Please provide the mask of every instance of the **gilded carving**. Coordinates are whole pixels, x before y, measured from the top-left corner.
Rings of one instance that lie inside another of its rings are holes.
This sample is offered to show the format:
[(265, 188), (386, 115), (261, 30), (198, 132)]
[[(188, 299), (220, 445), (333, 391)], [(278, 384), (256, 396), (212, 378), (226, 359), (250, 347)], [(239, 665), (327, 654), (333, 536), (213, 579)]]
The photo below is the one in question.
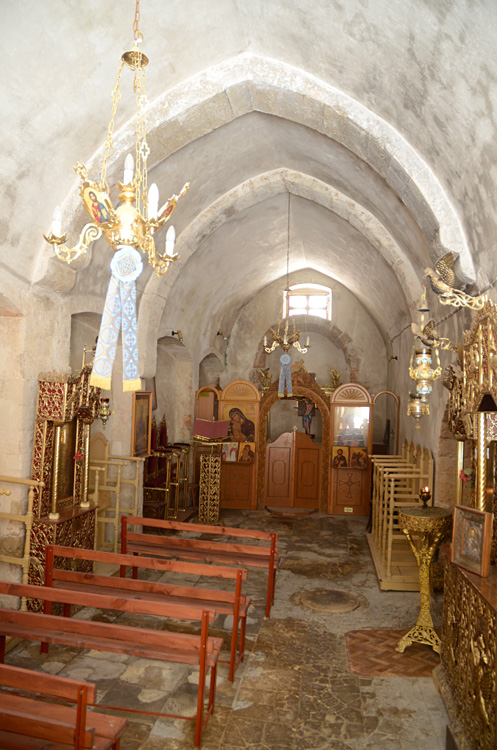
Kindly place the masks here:
[[(41, 492), (35, 489), (33, 508), (34, 515), (37, 520), (33, 525), (30, 538), (31, 561), (28, 577), (29, 583), (44, 584), (45, 548), (47, 544), (59, 544), (93, 549), (95, 529), (95, 507), (79, 514), (78, 506), (84, 499), (84, 461), (74, 464), (74, 482), (69, 484), (57, 503), (57, 493), (53, 494), (53, 467), (57, 450), (61, 453), (62, 438), (60, 438), (62, 427), (77, 419), (77, 426), (70, 439), (65, 438), (65, 460), (73, 462), (73, 451), (85, 454), (84, 424), (88, 425), (98, 416), (100, 403), (100, 389), (89, 386), (91, 365), (87, 365), (75, 376), (64, 374), (43, 374), (39, 376), (37, 408), (34, 435), (31, 478), (42, 481), (46, 484)], [(30, 603), (30, 608), (39, 609), (40, 605), (37, 601)], [(52, 520), (58, 519), (57, 524), (46, 519), (51, 514)], [(60, 476), (67, 476), (62, 467)], [(61, 442), (55, 445), (57, 434)]]
[(497, 392), (494, 375), (497, 353), (497, 315), (495, 307), (491, 302), (487, 301), (481, 310), (476, 314), (469, 331), (464, 333), (463, 378), (462, 395), (463, 413), (474, 413), (477, 409), (484, 394), (489, 392), (497, 401)]
[(260, 392), (263, 397), (271, 385), (272, 379), (269, 366), (268, 368), (260, 369), (258, 371), (260, 381), (259, 386)]
[(441, 655), (443, 668), (457, 711), (457, 717), (472, 747), (477, 747), (481, 750), (494, 750), (497, 744), (497, 677), (495, 672), (497, 648), (496, 611), (470, 582), (463, 571), (450, 563), (446, 571), (446, 584), (444, 598), (443, 630), (444, 636)]
[(462, 400), (463, 384), (463, 369), (457, 364), (451, 363), (445, 367), (443, 375), (443, 386), (449, 390), (448, 417), (448, 424), (449, 430), (453, 433), (455, 438), (459, 440), (464, 440), (468, 438), (462, 416), (462, 410), (463, 404)]
[(200, 463), (199, 500), (198, 515), (198, 519), (200, 523), (214, 524), (218, 522), (219, 518), (221, 474), (221, 455), (210, 453), (201, 455)]
[[(407, 509), (399, 511), (399, 524), (409, 543), (418, 564), (420, 585), (420, 609), (416, 625), (405, 635), (401, 638), (395, 650), (403, 654), (405, 648), (416, 642), (431, 646), (435, 652), (440, 653), (441, 647), (441, 642), (434, 628), (430, 607), (430, 565), (440, 541), (450, 525), (451, 517), (448, 510), (437, 508), (429, 508), (425, 509), (420, 507)], [(420, 537), (418, 546), (413, 542), (412, 533)]]

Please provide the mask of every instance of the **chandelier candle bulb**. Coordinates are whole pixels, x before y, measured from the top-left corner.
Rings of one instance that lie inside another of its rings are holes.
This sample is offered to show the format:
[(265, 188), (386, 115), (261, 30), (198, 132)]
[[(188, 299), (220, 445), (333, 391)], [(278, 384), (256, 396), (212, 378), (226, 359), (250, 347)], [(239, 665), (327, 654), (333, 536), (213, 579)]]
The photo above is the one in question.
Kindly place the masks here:
[(170, 226), (166, 234), (165, 249), (166, 255), (169, 255), (171, 257), (175, 257), (174, 247), (175, 243), (175, 231), (174, 226)]
[(152, 183), (149, 189), (148, 194), (148, 219), (156, 219), (158, 214), (159, 194), (158, 187), (156, 183)]
[(309, 347), (310, 343), (310, 339), (309, 336), (307, 336), (306, 341), (306, 347)]
[(52, 234), (58, 237), (61, 233), (62, 211), (58, 205), (54, 210), (52, 222), (51, 229)]
[(125, 185), (132, 184), (134, 175), (134, 160), (132, 154), (127, 154), (125, 161), (124, 171), (123, 184)]
[(267, 347), (267, 335), (264, 335), (264, 341), (263, 339), (264, 345), (264, 347)]

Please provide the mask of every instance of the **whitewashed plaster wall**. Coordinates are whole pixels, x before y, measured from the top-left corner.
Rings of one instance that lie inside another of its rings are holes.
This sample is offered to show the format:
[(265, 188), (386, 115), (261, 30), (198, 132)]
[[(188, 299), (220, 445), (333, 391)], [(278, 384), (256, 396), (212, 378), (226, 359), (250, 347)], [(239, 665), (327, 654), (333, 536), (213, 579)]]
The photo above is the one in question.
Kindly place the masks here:
[(193, 384), (193, 371), (192, 360), (187, 348), (176, 339), (172, 338), (163, 338), (158, 341), (156, 381), (157, 403), (156, 417), (158, 424), (165, 414), (169, 443), (178, 442), (191, 442), (191, 426), (193, 422), (194, 395)]
[[(23, 284), (19, 284), (16, 291), (3, 300), (3, 313), (0, 317), (0, 410), (0, 475), (21, 478), (30, 478), (38, 377), (43, 372), (68, 373), (69, 366), (70, 317), (63, 302), (45, 296), (29, 293)], [(0, 552), (10, 554), (21, 549), (24, 537), (24, 526), (20, 523), (1, 520), (0, 525)], [(18, 485), (2, 485), (12, 493), (0, 496), (0, 507), (4, 512), (25, 513), (27, 508), (27, 489)], [(0, 564), (0, 575), (9, 580), (20, 580), (21, 570), (19, 566)]]
[[(310, 316), (297, 318), (297, 327), (302, 330), (301, 344), (309, 334), (311, 347), (304, 356), (293, 347), (291, 351), (292, 363), (302, 359), (307, 370), (316, 373), (317, 381), (323, 384), (330, 384), (330, 367), (342, 372), (341, 382), (352, 380), (361, 383), (373, 393), (388, 387), (386, 345), (375, 323), (365, 310), (358, 299), (342, 285), (310, 269), (289, 275), (289, 284), (309, 282), (332, 286), (332, 321), (326, 321)], [(221, 382), (223, 387), (232, 380), (242, 378), (258, 383), (257, 368), (270, 367), (273, 381), (279, 376), (281, 349), (277, 349), (269, 355), (264, 355), (262, 348), (263, 337), (267, 333), (270, 341), (269, 328), (278, 326), (281, 315), (282, 295), (286, 280), (280, 280), (267, 286), (241, 309), (232, 329), (231, 337), (227, 345), (227, 364)]]
[[(224, 354), (209, 354), (200, 362), (199, 369), (198, 387), (209, 386), (215, 387), (223, 372), (223, 366), (220, 357), (224, 360)], [(224, 345), (224, 339), (221, 339)]]

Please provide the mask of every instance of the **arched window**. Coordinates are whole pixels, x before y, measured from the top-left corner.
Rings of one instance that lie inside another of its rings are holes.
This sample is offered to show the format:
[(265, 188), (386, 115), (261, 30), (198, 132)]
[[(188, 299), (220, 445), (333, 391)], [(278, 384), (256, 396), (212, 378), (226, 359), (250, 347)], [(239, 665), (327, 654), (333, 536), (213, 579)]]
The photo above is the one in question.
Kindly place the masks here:
[(331, 305), (332, 301), (332, 296), (331, 289), (321, 285), (309, 283), (291, 285), (283, 294), (283, 307), (284, 317), (288, 317), (296, 315), (313, 315), (327, 320), (331, 320), (332, 309)]

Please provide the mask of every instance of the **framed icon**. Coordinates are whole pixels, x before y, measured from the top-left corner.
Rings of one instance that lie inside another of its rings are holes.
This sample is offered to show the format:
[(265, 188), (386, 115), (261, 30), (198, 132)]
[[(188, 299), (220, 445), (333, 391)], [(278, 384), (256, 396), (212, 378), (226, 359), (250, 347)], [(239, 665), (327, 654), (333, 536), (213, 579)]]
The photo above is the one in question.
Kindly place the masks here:
[(152, 402), (152, 392), (133, 392), (132, 424), (131, 449), (131, 456), (140, 457), (145, 457), (150, 455), (151, 451)]
[(492, 529), (493, 514), (464, 506), (454, 506), (453, 524), (452, 549), (452, 562), (483, 577), (488, 576), (489, 572)]

